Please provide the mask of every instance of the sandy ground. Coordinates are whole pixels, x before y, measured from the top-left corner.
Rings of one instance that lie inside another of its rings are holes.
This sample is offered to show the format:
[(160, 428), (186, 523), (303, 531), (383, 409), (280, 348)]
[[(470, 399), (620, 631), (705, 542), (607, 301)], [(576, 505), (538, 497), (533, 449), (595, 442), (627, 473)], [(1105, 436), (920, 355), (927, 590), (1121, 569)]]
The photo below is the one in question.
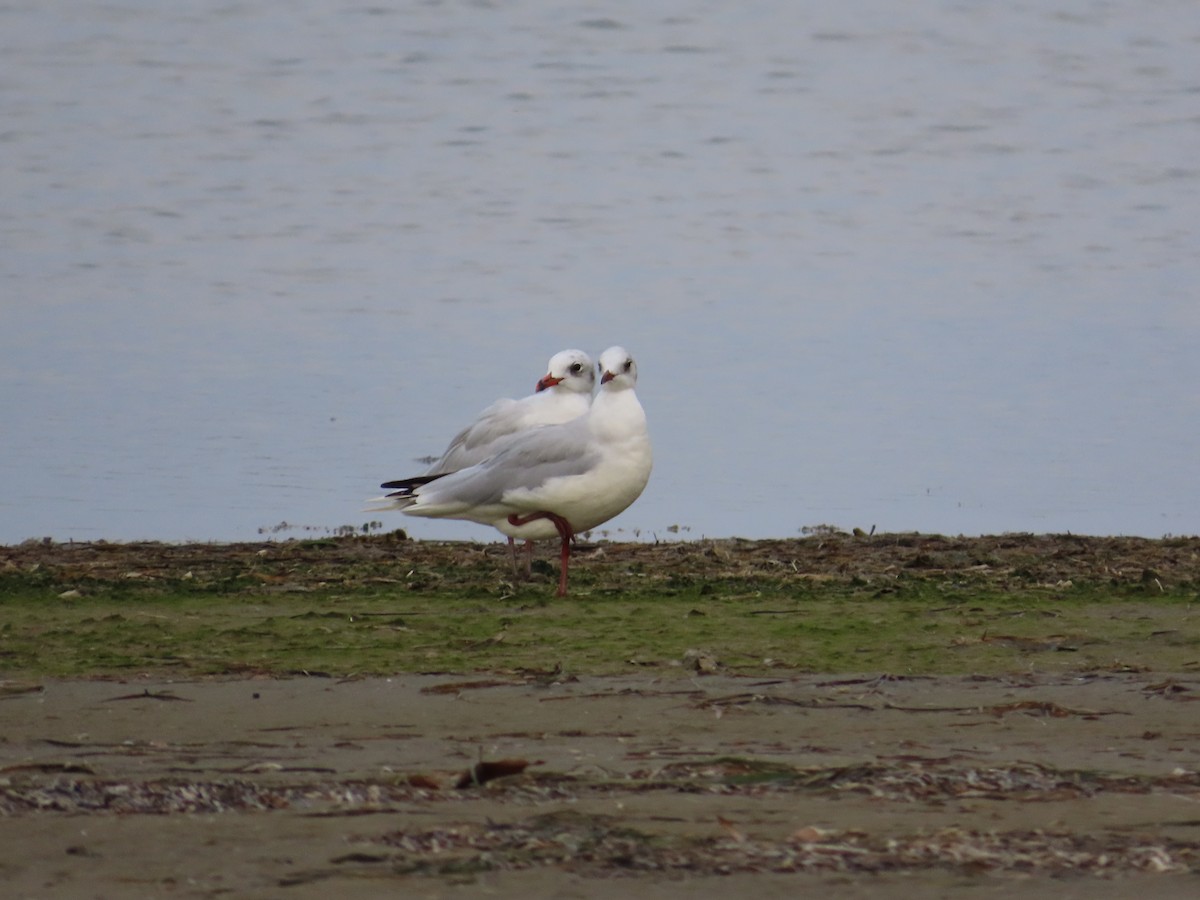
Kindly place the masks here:
[[(0, 683), (0, 877), (7, 897), (610, 897), (795, 896), (810, 889), (823, 897), (1057, 897), (1200, 897), (1200, 679), (1107, 674), (1051, 679), (789, 677), (777, 680), (720, 676), (587, 678), (560, 683), (425, 676), (335, 681), (330, 679)], [(470, 771), (487, 781), (455, 786)], [(495, 773), (475, 767), (479, 761), (501, 764)]]

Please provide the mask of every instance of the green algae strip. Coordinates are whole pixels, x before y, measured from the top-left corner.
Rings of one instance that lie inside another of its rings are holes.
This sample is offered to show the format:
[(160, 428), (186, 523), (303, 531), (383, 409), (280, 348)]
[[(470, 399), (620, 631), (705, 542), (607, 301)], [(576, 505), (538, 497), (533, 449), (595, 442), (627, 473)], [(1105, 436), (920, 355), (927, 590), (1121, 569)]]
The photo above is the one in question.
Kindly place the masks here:
[(0, 548), (0, 678), (321, 673), (335, 677), (408, 672), (495, 672), (547, 678), (637, 671), (679, 677), (712, 671), (763, 676), (788, 672), (921, 674), (1127, 671), (1200, 672), (1200, 540), (1012, 535), (979, 539), (908, 535), (854, 536), (831, 533), (795, 540), (582, 545), (576, 553), (569, 598), (554, 599), (557, 566), (539, 559), (531, 582), (514, 582), (504, 544), (405, 541), (402, 534), (260, 544), (26, 544)]

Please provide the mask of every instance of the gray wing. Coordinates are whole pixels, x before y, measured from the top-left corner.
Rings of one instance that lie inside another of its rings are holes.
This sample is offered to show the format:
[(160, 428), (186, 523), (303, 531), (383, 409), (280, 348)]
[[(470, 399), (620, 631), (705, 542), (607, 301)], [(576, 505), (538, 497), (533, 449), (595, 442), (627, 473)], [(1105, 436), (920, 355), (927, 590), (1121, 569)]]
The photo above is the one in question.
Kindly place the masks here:
[(519, 401), (503, 398), (493, 403), (482, 412), (477, 420), (456, 434), (442, 455), (424, 474), (429, 475), (458, 471), (481, 462), (493, 452), (490, 445), (520, 429), (523, 423), (523, 409)]
[(464, 509), (502, 504), (506, 494), (515, 491), (535, 491), (554, 478), (583, 474), (598, 462), (598, 453), (589, 445), (587, 429), (576, 420), (560, 425), (541, 426), (515, 435), (503, 442), (502, 448), (493, 456), (479, 464), (438, 479), (420, 488), (418, 505), (426, 508), (449, 507)]

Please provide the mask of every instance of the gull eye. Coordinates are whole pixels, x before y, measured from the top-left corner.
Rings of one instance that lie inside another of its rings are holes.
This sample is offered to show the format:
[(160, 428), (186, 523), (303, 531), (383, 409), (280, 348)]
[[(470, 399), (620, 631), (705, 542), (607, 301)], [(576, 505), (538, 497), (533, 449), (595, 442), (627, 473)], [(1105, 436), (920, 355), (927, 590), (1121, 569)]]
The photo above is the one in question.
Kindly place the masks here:
[(574, 374), (579, 374), (583, 368), (581, 364), (577, 362), (571, 365), (569, 371)]
[(624, 364), (624, 369), (627, 373), (632, 368), (633, 364), (633, 359), (627, 359)]

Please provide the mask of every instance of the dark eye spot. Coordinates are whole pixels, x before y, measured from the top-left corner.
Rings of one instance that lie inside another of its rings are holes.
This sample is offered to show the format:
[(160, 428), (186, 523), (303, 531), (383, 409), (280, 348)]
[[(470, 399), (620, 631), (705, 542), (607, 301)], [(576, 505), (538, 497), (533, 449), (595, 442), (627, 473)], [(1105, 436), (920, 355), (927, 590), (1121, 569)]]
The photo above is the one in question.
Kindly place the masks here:
[(633, 363), (632, 359), (627, 359), (624, 365), (624, 369), (627, 373), (632, 367)]
[(570, 366), (570, 371), (575, 374), (579, 374), (583, 368), (582, 364), (578, 363), (575, 363)]

